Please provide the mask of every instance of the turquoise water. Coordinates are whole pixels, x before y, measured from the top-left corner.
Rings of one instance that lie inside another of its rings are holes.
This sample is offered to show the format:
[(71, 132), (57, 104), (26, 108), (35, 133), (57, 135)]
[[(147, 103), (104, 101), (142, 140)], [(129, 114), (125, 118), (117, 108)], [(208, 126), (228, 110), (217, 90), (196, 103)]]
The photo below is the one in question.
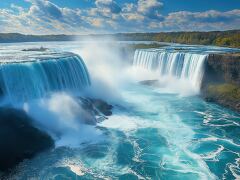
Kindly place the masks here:
[[(85, 47), (81, 44), (65, 42), (47, 43), (46, 47), (74, 52), (82, 56), (90, 75), (93, 94), (98, 95), (106, 101), (116, 97), (112, 116), (94, 126), (90, 126), (79, 123), (78, 115), (81, 110), (76, 100), (66, 94), (54, 95), (48, 99), (40, 99), (41, 103), (32, 102), (24, 105), (23, 109), (27, 111), (34, 119), (44, 127), (47, 132), (53, 129), (62, 133), (62, 137), (56, 139), (56, 148), (48, 152), (43, 153), (30, 160), (25, 160), (5, 178), (10, 179), (39, 179), (43, 180), (50, 179), (58, 180), (65, 179), (165, 179), (170, 180), (181, 179), (185, 180), (200, 179), (240, 179), (240, 115), (220, 106), (206, 102), (197, 96), (181, 96), (187, 94), (191, 87), (183, 81), (168, 78), (160, 83), (170, 85), (163, 89), (137, 84), (131, 73), (125, 71), (128, 67), (122, 65), (123, 58), (119, 57), (117, 51), (110, 45), (92, 45)], [(40, 43), (24, 43), (21, 48), (18, 44), (7, 45), (3, 51), (11, 54), (22, 48), (40, 46)], [(220, 51), (230, 51), (231, 49), (216, 48), (188, 46), (188, 50), (198, 53), (204, 49), (215, 52)], [(153, 79), (145, 75), (143, 71), (137, 71), (137, 76), (143, 76), (144, 80)], [(195, 87), (199, 88), (200, 78), (190, 78), (199, 84)], [(62, 74), (59, 69), (54, 77)], [(200, 74), (195, 70), (192, 74)], [(172, 93), (179, 91), (181, 95)]]
[(154, 179), (230, 179), (239, 178), (240, 172), (239, 162), (240, 158), (240, 115), (217, 105), (208, 103), (197, 97), (181, 97), (176, 94), (166, 94), (154, 88), (142, 85), (134, 84), (127, 87), (122, 93), (124, 101), (119, 105), (115, 105), (113, 115), (106, 120), (98, 124), (96, 131), (100, 131), (104, 137), (96, 142), (87, 142), (77, 147), (59, 147), (50, 152), (44, 153), (31, 160), (26, 161), (17, 168), (16, 172), (12, 174), (12, 178), (17, 177), (21, 179), (31, 178), (44, 179)]
[[(25, 63), (17, 62), (12, 62), (4, 63), (0, 64), (0, 90), (1, 96), (3, 96), (9, 100), (13, 103), (18, 103), (35, 99), (45, 97), (52, 92), (74, 91), (78, 91), (91, 84), (89, 75), (86, 67), (83, 61), (79, 56), (70, 53), (65, 56), (61, 57), (55, 57), (50, 54), (50, 57), (44, 60), (37, 60), (27, 61), (30, 57), (25, 57)], [(1, 57), (0, 60), (1, 63)]]

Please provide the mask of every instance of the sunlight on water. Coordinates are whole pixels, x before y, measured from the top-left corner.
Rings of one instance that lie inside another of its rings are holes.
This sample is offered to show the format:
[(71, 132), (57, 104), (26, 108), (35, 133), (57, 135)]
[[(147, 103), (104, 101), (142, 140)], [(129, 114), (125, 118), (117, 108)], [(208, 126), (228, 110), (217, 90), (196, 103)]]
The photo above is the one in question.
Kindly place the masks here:
[[(240, 126), (239, 127), (240, 116), (218, 106), (206, 103), (197, 97), (182, 97), (172, 94), (166, 94), (151, 88), (140, 85), (133, 84), (123, 91), (123, 96), (125, 100), (124, 106), (116, 106), (113, 115), (98, 125), (105, 137), (105, 138), (93, 144), (84, 144), (78, 148), (71, 149), (62, 147), (55, 150), (50, 154), (43, 154), (44, 160), (40, 157), (26, 163), (19, 170), (20, 175), (24, 177), (33, 173), (39, 174), (43, 173), (47, 178), (55, 176), (61, 177), (94, 178), (113, 179), (117, 178), (128, 179), (150, 179), (154, 178), (165, 179), (214, 179), (228, 177), (239, 177), (240, 170), (238, 163), (240, 148), (240, 143), (238, 137)], [(50, 167), (47, 171), (42, 169), (45, 166)]]
[[(113, 59), (123, 61), (109, 45), (98, 49), (95, 54), (92, 53), (93, 45), (80, 48), (76, 45), (57, 44), (53, 46), (57, 49), (65, 49), (80, 54), (84, 48), (83, 56), (91, 77), (91, 86), (86, 94), (92, 97), (101, 97), (114, 105), (113, 114), (94, 126), (83, 124), (85, 113), (78, 103), (78, 99), (65, 92), (55, 92), (46, 97), (42, 97), (36, 100), (25, 102), (22, 108), (33, 118), (36, 125), (46, 131), (54, 137), (57, 147), (49, 152), (45, 152), (30, 160), (26, 160), (17, 167), (14, 171), (9, 174), (9, 179), (140, 179), (184, 179), (240, 179), (240, 143), (239, 139), (240, 133), (240, 115), (217, 105), (208, 103), (196, 96), (188, 96), (198, 94), (203, 71), (202, 66), (208, 55), (193, 49), (197, 47), (186, 47), (191, 53), (170, 52), (167, 48), (165, 52), (157, 50), (146, 51), (140, 50), (135, 53), (134, 67), (127, 67), (119, 62), (112, 63)], [(59, 81), (64, 88), (73, 87), (87, 83), (89, 79), (85, 69), (78, 58), (71, 62), (68, 58), (54, 62), (57, 67), (52, 70), (48, 62), (45, 68), (49, 67), (48, 77), (55, 76), (64, 81)], [(37, 76), (36, 81), (25, 86), (32, 89), (36, 88), (44, 91), (45, 84), (54, 84), (55, 81), (40, 81), (41, 77), (36, 71), (35, 65), (30, 62), (30, 67), (25, 64), (19, 65), (12, 65), (19, 73), (23, 79)], [(159, 86), (147, 86), (136, 82), (142, 80), (150, 80), (158, 78)], [(5, 83), (10, 90), (15, 92), (9, 81), (0, 81)], [(3, 66), (2, 72), (10, 73), (9, 67)], [(22, 89), (23, 95), (28, 93), (27, 89)], [(26, 74), (22, 73), (22, 68), (28, 70)], [(15, 80), (8, 77), (13, 83)], [(71, 73), (66, 69), (70, 67)], [(74, 83), (67, 80), (73, 79)]]

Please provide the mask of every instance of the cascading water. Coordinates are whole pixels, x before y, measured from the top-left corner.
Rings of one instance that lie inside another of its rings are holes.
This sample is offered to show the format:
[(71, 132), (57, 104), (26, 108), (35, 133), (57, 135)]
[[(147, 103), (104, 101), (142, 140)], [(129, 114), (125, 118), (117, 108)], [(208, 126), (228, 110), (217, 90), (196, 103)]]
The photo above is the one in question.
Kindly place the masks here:
[(66, 56), (56, 56), (44, 57), (44, 59), (40, 58), (34, 60), (24, 61), (7, 62), (1, 63), (0, 68), (0, 85), (1, 95), (6, 98), (12, 102), (23, 102), (32, 99), (44, 97), (53, 92), (67, 91), (77, 93), (85, 87), (90, 85), (90, 80), (88, 72), (86, 67), (82, 59), (78, 56), (70, 53)]
[[(19, 57), (23, 54), (37, 54), (37, 58), (33, 61), (28, 58), (21, 58), (25, 62), (20, 62), (18, 56), (13, 50), (18, 45), (14, 44), (10, 47), (0, 48), (0, 63), (5, 62), (1, 56), (11, 55), (7, 59), (8, 63), (0, 66), (0, 78), (2, 93), (14, 99), (29, 99), (33, 96), (45, 96), (38, 100), (25, 103), (20, 107), (30, 115), (34, 121), (34, 125), (53, 136), (57, 145), (56, 149), (39, 154), (35, 158), (24, 161), (12, 171), (8, 171), (7, 178), (0, 173), (0, 179), (108, 179), (228, 179), (239, 179), (240, 169), (239, 165), (240, 153), (240, 143), (239, 139), (240, 125), (240, 115), (212, 103), (205, 102), (201, 98), (193, 96), (178, 97), (179, 95), (171, 92), (172, 84), (179, 89), (186, 85), (187, 90), (193, 88), (190, 83), (199, 85), (202, 77), (204, 61), (207, 55), (216, 51), (208, 47), (190, 46), (169, 46), (164, 49), (152, 50), (138, 50), (135, 54), (134, 66), (143, 68), (129, 68), (129, 74), (120, 73), (116, 70), (124, 68), (117, 63), (113, 63), (116, 59), (123, 60), (115, 57), (116, 53), (112, 53), (112, 42), (110, 48), (105, 47), (101, 44), (96, 49), (99, 53), (92, 55), (92, 45), (81, 53), (91, 69), (91, 74), (98, 78), (103, 77), (106, 83), (113, 81), (120, 84), (119, 93), (122, 97), (114, 100), (113, 114), (102, 121), (97, 123), (97, 127), (83, 124), (83, 118), (89, 119), (89, 115), (81, 105), (79, 98), (72, 97), (69, 93), (57, 93), (63, 90), (78, 90), (85, 86), (90, 84), (88, 74), (81, 59), (73, 54), (67, 54), (57, 53), (57, 59), (54, 54), (40, 55), (46, 60), (41, 60), (37, 52), (19, 51)], [(80, 45), (67, 42), (56, 42), (52, 44), (48, 42), (49, 47), (69, 50), (77, 53)], [(158, 76), (159, 82), (157, 88), (148, 87), (131, 81), (137, 79), (152, 79)], [(111, 90), (116, 95), (116, 91), (97, 84), (95, 89), (91, 87), (90, 91), (101, 91), (109, 98)], [(42, 45), (42, 43), (34, 43), (36, 47)], [(58, 92), (47, 96), (51, 91)], [(127, 81), (123, 86), (122, 80)], [(31, 49), (34, 44), (30, 44)]]
[(188, 81), (196, 91), (200, 90), (201, 83), (204, 71), (204, 62), (208, 55), (207, 54), (203, 54), (191, 52), (169, 52), (165, 50), (136, 50), (135, 52), (133, 66), (136, 67), (144, 68), (157, 73), (159, 77), (158, 78), (160, 79), (164, 77), (173, 77), (181, 80)]

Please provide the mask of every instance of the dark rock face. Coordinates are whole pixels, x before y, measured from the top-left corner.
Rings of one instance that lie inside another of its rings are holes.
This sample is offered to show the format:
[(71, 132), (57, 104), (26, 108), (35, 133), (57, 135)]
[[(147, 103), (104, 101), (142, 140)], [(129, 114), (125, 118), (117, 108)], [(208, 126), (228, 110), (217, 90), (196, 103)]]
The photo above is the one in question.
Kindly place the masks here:
[(90, 118), (84, 123), (94, 125), (98, 122), (100, 122), (107, 118), (107, 116), (111, 116), (112, 114), (112, 112), (113, 106), (104, 101), (100, 99), (84, 98), (81, 97), (79, 98), (81, 106), (86, 112)]
[(5, 171), (13, 167), (24, 159), (33, 157), (35, 155), (40, 152), (48, 149), (54, 147), (54, 141), (48, 135), (36, 128), (31, 125), (32, 120), (28, 117), (26, 113), (20, 110), (9, 108), (0, 108), (0, 166), (0, 171)]
[(236, 54), (232, 54), (228, 53), (230, 54), (210, 54), (206, 62), (205, 77), (204, 75), (203, 83), (209, 82), (212, 83), (221, 83), (225, 82), (235, 84), (240, 85), (240, 54), (234, 53)]
[(158, 80), (146, 80), (138, 82), (143, 85), (150, 86), (159, 86), (160, 85)]
[(210, 54), (206, 62), (205, 67), (205, 71), (202, 83), (201, 89), (201, 93), (202, 97), (208, 101), (215, 102), (219, 104), (240, 112), (240, 57), (240, 53), (229, 53), (227, 54)]
[[(28, 159), (33, 157), (39, 153), (54, 147), (54, 142), (52, 138), (47, 134), (34, 127), (32, 124), (33, 120), (23, 111), (7, 107), (2, 107), (0, 110), (0, 172), (7, 172), (12, 168), (25, 159)], [(113, 106), (100, 99), (83, 98), (79, 98), (79, 102), (84, 109), (86, 110), (84, 115), (85, 122), (83, 123), (94, 125), (98, 122), (105, 120), (108, 116), (112, 115), (112, 110)]]
[(100, 99), (91, 99), (91, 101), (94, 107), (99, 111), (98, 114), (100, 111), (103, 115), (107, 116), (111, 116), (112, 114), (112, 110), (113, 106), (111, 105), (110, 105), (104, 101)]

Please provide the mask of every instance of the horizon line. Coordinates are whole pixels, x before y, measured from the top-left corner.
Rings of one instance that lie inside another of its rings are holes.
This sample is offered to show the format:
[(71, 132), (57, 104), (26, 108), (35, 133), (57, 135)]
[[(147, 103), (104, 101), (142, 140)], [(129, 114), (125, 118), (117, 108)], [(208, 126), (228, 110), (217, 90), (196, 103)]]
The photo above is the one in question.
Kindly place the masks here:
[(200, 33), (217, 32), (221, 32), (236, 31), (240, 31), (240, 29), (231, 29), (227, 30), (217, 30), (201, 31), (171, 31), (167, 31), (151, 32), (125, 32), (105, 33), (97, 33), (81, 34), (66, 34), (62, 33), (58, 34), (27, 34), (15, 32), (1, 32), (0, 34), (16, 34), (30, 36), (57, 36), (61, 35), (70, 36), (83, 36), (100, 35), (110, 35), (127, 34), (149, 34), (166, 33), (192, 33), (196, 32)]

